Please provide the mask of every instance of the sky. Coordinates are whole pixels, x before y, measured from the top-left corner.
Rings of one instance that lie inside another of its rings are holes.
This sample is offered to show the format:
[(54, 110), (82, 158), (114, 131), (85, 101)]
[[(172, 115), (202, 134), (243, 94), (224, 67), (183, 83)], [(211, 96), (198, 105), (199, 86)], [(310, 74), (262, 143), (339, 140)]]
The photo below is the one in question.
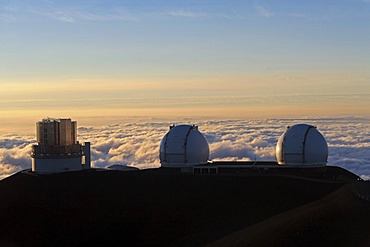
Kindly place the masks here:
[(105, 116), (210, 116), (229, 118), (244, 118), (328, 116), (370, 116), (370, 0), (344, 0), (314, 1), (281, 0), (227, 1), (215, 0), (163, 1), (139, 1), (75, 0), (71, 1), (35, 0), (1, 0), (0, 8), (0, 119), (6, 128), (14, 127), (19, 122), (31, 123), (45, 116), (68, 116), (72, 117)]

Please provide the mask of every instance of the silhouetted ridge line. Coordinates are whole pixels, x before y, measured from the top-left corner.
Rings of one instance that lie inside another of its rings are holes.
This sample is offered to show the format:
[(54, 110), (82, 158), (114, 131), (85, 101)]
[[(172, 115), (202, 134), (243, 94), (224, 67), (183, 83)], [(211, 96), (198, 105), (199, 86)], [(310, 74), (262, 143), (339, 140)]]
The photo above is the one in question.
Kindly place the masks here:
[[(102, 245), (106, 244), (117, 245), (143, 246), (145, 245), (172, 246), (184, 245), (193, 246), (202, 245), (263, 221), (275, 215), (283, 213), (317, 200), (341, 187), (345, 182), (326, 180), (310, 180), (290, 177), (250, 175), (244, 176), (230, 174), (216, 175), (200, 175), (175, 173), (160, 169), (133, 171), (101, 171), (93, 170), (33, 176), (23, 173), (16, 174), (0, 182), (0, 196), (2, 200), (0, 207), (0, 244), (8, 243), (23, 246), (61, 246)], [(357, 180), (341, 169), (326, 167), (340, 175), (347, 176), (347, 181)]]

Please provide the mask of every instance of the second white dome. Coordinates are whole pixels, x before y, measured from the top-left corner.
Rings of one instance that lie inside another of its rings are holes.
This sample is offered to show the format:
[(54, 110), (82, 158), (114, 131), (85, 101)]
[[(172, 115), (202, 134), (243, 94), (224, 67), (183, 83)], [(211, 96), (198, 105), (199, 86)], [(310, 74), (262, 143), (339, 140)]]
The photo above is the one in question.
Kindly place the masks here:
[(279, 139), (276, 148), (276, 156), (277, 160), (280, 165), (298, 165), (319, 166), (326, 165), (328, 157), (328, 146), (326, 141), (322, 134), (313, 126), (305, 124), (298, 124), (287, 128), (287, 129)]

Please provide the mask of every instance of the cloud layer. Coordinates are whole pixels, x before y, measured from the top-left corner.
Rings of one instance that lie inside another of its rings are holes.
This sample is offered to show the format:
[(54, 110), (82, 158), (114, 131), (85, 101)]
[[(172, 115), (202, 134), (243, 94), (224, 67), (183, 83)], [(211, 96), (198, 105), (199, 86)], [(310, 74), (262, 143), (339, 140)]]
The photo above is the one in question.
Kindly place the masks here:
[[(368, 119), (343, 118), (311, 119), (281, 119), (259, 120), (200, 120), (187, 118), (173, 121), (167, 119), (159, 120), (138, 119), (132, 123), (117, 123), (109, 125), (93, 126), (83, 126), (79, 128), (78, 139), (82, 141), (90, 141), (92, 145), (92, 166), (102, 168), (116, 164), (134, 166), (141, 168), (157, 167), (160, 165), (158, 156), (159, 150), (159, 143), (168, 130), (168, 125), (183, 123), (196, 124), (209, 142), (212, 160), (275, 160), (275, 146), (279, 137), (285, 130), (287, 126), (299, 123), (307, 123), (317, 126), (318, 130), (325, 136), (329, 146), (329, 165), (333, 165), (343, 167), (367, 179), (370, 175), (370, 125)], [(35, 141), (33, 135), (8, 134), (0, 137), (0, 180), (18, 171), (31, 167), (30, 150), (32, 145)]]

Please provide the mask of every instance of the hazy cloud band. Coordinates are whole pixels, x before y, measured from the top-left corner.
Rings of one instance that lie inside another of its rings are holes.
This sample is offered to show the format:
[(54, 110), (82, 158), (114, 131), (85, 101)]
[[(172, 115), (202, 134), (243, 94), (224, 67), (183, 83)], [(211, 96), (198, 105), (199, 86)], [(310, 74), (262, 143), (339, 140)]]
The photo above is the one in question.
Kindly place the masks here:
[[(78, 139), (82, 141), (90, 141), (92, 145), (92, 166), (102, 168), (115, 164), (134, 166), (142, 168), (156, 167), (160, 166), (158, 155), (160, 141), (168, 130), (168, 126), (173, 123), (186, 123), (197, 124), (200, 130), (206, 137), (210, 145), (211, 159), (218, 160), (275, 160), (275, 146), (278, 139), (287, 126), (297, 123), (307, 123), (317, 126), (318, 130), (325, 136), (329, 146), (329, 164), (343, 167), (365, 178), (370, 178), (370, 147), (369, 120), (358, 118), (283, 119), (253, 120), (213, 120), (209, 121), (186, 118), (175, 121), (163, 120), (158, 119), (150, 122), (143, 120), (141, 123), (138, 119), (133, 123), (117, 123), (109, 125), (93, 126), (83, 126), (79, 128)], [(35, 140), (33, 135), (24, 136), (12, 134), (0, 136), (0, 180), (18, 171), (31, 168), (30, 147)]]

